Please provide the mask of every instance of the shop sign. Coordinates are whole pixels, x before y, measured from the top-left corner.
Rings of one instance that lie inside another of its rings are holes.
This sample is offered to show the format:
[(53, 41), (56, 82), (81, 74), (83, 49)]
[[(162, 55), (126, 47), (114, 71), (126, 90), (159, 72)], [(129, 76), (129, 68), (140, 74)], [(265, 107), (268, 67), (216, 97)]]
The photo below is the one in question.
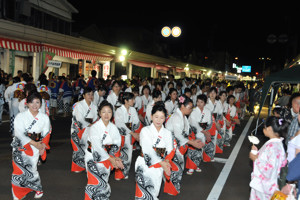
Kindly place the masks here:
[(237, 76), (227, 75), (225, 76), (225, 80), (236, 80), (234, 81), (238, 80), (238, 77)]
[(47, 66), (49, 67), (60, 68), (62, 63), (61, 61), (48, 60)]
[(110, 67), (109, 63), (105, 63), (103, 66), (103, 79), (104, 77), (105, 81), (110, 73)]

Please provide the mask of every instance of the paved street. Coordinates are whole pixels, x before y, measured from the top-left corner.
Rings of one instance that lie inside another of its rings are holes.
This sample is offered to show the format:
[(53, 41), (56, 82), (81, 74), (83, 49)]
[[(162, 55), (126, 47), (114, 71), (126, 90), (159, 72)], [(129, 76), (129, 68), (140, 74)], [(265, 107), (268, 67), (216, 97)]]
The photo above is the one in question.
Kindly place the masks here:
[[(246, 136), (244, 140), (238, 142), (244, 129), (248, 128), (247, 134), (255, 128), (256, 118), (254, 118), (249, 128), (246, 126), (249, 119), (249, 115), (235, 130), (235, 134), (230, 147), (226, 147), (223, 154), (217, 154), (217, 162), (211, 163), (202, 163), (202, 173), (195, 173), (191, 176), (184, 174), (181, 192), (177, 197), (170, 196), (161, 192), (160, 200), (171, 200), (191, 199), (189, 200), (207, 199), (213, 189), (213, 193), (217, 193), (221, 191), (219, 199), (224, 200), (234, 199), (245, 200), (249, 198), (249, 187), (250, 175), (252, 170), (250, 161), (248, 157), (250, 145)], [(42, 199), (49, 200), (80, 200), (84, 199), (84, 190), (87, 180), (85, 173), (75, 174), (70, 172), (72, 148), (70, 142), (70, 130), (71, 118), (59, 118), (51, 123), (53, 127), (51, 142), (51, 149), (46, 162), (38, 168), (41, 178), (44, 191), (44, 195)], [(0, 174), (1, 178), (0, 189), (0, 200), (12, 199), (11, 194), (11, 185), (10, 180), (12, 171), (11, 160), (11, 150), (10, 146), (11, 138), (8, 133), (10, 123), (6, 122), (1, 125), (0, 129), (1, 133), (0, 138)], [(135, 151), (129, 177), (129, 180), (115, 181), (111, 175), (110, 182), (112, 190), (111, 200), (128, 199), (134, 199), (135, 188), (134, 171), (134, 162), (139, 152)], [(241, 147), (237, 152), (236, 158), (231, 165), (230, 156), (234, 154), (233, 149), (240, 143)], [(230, 173), (228, 179), (218, 178), (222, 174)], [(26, 200), (33, 199), (33, 192), (25, 198)], [(265, 139), (260, 130), (258, 137), (263, 140)], [(216, 184), (217, 180), (225, 183), (225, 186)], [(9, 119), (5, 115), (4, 120)], [(231, 171), (226, 172), (227, 168)], [(226, 162), (229, 162), (225, 168)]]

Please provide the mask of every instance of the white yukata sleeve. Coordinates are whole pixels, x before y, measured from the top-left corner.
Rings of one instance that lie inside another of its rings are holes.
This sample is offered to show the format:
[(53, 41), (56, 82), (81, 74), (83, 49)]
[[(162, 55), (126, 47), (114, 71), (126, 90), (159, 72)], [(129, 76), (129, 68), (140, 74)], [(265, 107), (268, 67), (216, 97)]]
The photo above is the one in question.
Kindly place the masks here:
[(140, 128), (140, 119), (139, 119), (137, 111), (135, 109), (131, 109), (132, 121), (133, 126), (133, 130), (135, 131)]
[[(99, 130), (97, 130), (96, 126), (91, 126), (89, 130), (90, 136), (89, 138), (92, 145), (92, 152), (93, 158), (95, 162), (100, 162), (106, 160), (110, 157), (108, 153), (104, 148), (103, 144), (102, 143), (102, 139), (104, 134), (102, 130), (101, 133), (103, 134), (99, 134)], [(96, 133), (98, 134), (95, 134)]]
[(46, 117), (44, 118), (45, 122), (42, 133), (43, 138), (44, 137), (49, 133), (50, 133), (51, 129), (51, 125), (50, 122), (49, 117)]
[(144, 128), (141, 130), (140, 137), (140, 146), (141, 146), (144, 157), (145, 162), (148, 167), (149, 167), (158, 163), (162, 161), (162, 159), (158, 156), (153, 148), (152, 144), (152, 140), (154, 140), (150, 137), (152, 133), (148, 131), (148, 128)]
[(135, 106), (134, 107), (138, 110), (140, 110), (142, 107), (142, 100), (140, 96), (138, 96), (137, 98), (136, 96), (135, 102)]
[(26, 110), (25, 99), (23, 99), (19, 104), (18, 108), (20, 113), (25, 111)]
[(125, 125), (124, 114), (123, 115), (122, 111), (121, 107), (117, 109), (114, 116), (115, 116), (115, 124), (119, 130), (119, 131), (121, 135), (126, 135), (131, 133), (129, 132), (133, 132)]
[(26, 119), (24, 119), (24, 113), (19, 113), (16, 117), (14, 121), (14, 130), (15, 138), (16, 136), (19, 140), (20, 139), (22, 146), (24, 146), (30, 142), (31, 140), (32, 139), (28, 137), (25, 132), (26, 127), (25, 126), (24, 121), (26, 121)]
[(198, 122), (197, 118), (199, 118), (199, 116), (197, 116), (197, 112), (193, 111), (189, 117), (188, 120), (190, 124), (190, 126), (195, 128), (196, 130), (195, 135), (197, 139), (201, 139), (201, 141), (205, 141), (205, 137), (203, 132), (202, 134), (202, 129), (203, 131), (202, 126), (201, 128)]
[(107, 99), (106, 99), (111, 105), (112, 103), (113, 108), (115, 106), (111, 96), (112, 95), (108, 95)]
[[(208, 110), (205, 114), (207, 115), (207, 119), (208, 127), (211, 123), (212, 125), (212, 117), (210, 112)], [(206, 128), (206, 130), (209, 130), (209, 128)]]
[(10, 101), (11, 91), (12, 87), (10, 86), (5, 90), (4, 95), (5, 101), (8, 102)]
[[(172, 103), (170, 101), (166, 101), (168, 102), (165, 102), (165, 107), (168, 113), (168, 115), (171, 115), (173, 109), (172, 108)], [(174, 110), (175, 110), (175, 109), (174, 108)]]
[(82, 129), (83, 127), (84, 119), (84, 115), (82, 106), (78, 103), (78, 105), (77, 103), (74, 109), (73, 114), (75, 117), (78, 123), (79, 128)]
[(233, 119), (235, 117), (237, 113), (236, 108), (234, 105), (230, 111), (230, 115)]
[(118, 129), (114, 124), (112, 129), (113, 133), (112, 136), (113, 134), (113, 144), (118, 146), (119, 148), (121, 145), (121, 137)]
[(198, 115), (197, 117), (197, 112), (194, 110), (190, 115), (188, 119), (189, 122), (191, 127), (192, 127), (196, 128), (197, 132), (201, 132), (202, 130), (202, 129), (199, 124), (197, 120), (199, 117)]
[(111, 155), (115, 157), (120, 157), (121, 140), (121, 138), (118, 128), (113, 124), (111, 125), (113, 126), (110, 130), (109, 134), (111, 135), (112, 141), (112, 146), (115, 146), (113, 147), (112, 147), (109, 153), (109, 155)]
[[(189, 141), (188, 137), (184, 137), (183, 132), (183, 128), (179, 122), (183, 120), (178, 117), (174, 117), (172, 122), (174, 134), (175, 138), (177, 139), (179, 143), (178, 145), (179, 147), (184, 145)], [(187, 132), (186, 134), (188, 134)]]
[[(173, 150), (175, 151), (174, 147), (174, 143), (173, 138), (171, 132), (166, 129), (163, 131), (165, 131), (164, 134), (165, 139), (164, 139), (166, 146), (167, 157), (171, 154)], [(170, 158), (171, 159), (172, 159), (174, 155)]]
[(152, 106), (148, 105), (146, 110), (146, 114), (145, 119), (147, 125), (150, 125), (151, 123), (151, 112)]

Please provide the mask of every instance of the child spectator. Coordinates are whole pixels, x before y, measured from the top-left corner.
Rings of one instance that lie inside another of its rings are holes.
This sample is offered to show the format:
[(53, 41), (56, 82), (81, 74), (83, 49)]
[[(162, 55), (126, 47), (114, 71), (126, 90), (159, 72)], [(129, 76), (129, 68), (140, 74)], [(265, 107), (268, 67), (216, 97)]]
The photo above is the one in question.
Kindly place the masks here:
[(278, 118), (274, 116), (271, 116), (266, 119), (265, 127), (263, 130), (264, 135), (270, 139), (264, 144), (257, 153), (253, 153), (259, 149), (253, 144), (252, 149), (249, 155), (250, 159), (254, 161), (253, 166), (253, 171), (251, 175), (251, 179), (250, 186), (251, 187), (250, 200), (258, 199), (265, 200), (269, 200), (272, 196), (275, 191), (279, 189), (277, 181), (280, 173), (281, 168), (286, 165), (286, 157), (285, 152), (282, 141), (287, 132), (288, 127), (288, 123), (284, 119)]

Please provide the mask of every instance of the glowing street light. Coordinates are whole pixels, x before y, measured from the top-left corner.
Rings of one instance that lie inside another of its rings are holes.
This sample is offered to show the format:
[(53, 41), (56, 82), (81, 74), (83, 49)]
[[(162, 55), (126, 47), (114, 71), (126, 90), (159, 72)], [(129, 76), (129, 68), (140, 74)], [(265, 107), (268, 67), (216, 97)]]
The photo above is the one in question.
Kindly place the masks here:
[(167, 26), (166, 26), (162, 28), (161, 33), (164, 37), (168, 37), (172, 34), (173, 37), (179, 37), (181, 34), (181, 29), (177, 26), (173, 27), (172, 30)]
[(127, 55), (128, 51), (126, 49), (122, 49), (121, 52), (122, 55), (125, 56)]
[(189, 69), (189, 66), (188, 63), (184, 69), (186, 71), (190, 70)]
[(171, 29), (167, 26), (166, 26), (162, 28), (161, 33), (164, 37), (169, 37), (171, 34)]
[(128, 50), (124, 48), (122, 49), (120, 49), (119, 52), (118, 58), (120, 62), (121, 62), (125, 61), (128, 53)]
[(120, 55), (119, 57), (119, 61), (122, 62), (125, 60), (125, 56), (124, 55)]
[(178, 27), (176, 26), (172, 28), (172, 36), (175, 37), (179, 37), (181, 34), (181, 29)]

